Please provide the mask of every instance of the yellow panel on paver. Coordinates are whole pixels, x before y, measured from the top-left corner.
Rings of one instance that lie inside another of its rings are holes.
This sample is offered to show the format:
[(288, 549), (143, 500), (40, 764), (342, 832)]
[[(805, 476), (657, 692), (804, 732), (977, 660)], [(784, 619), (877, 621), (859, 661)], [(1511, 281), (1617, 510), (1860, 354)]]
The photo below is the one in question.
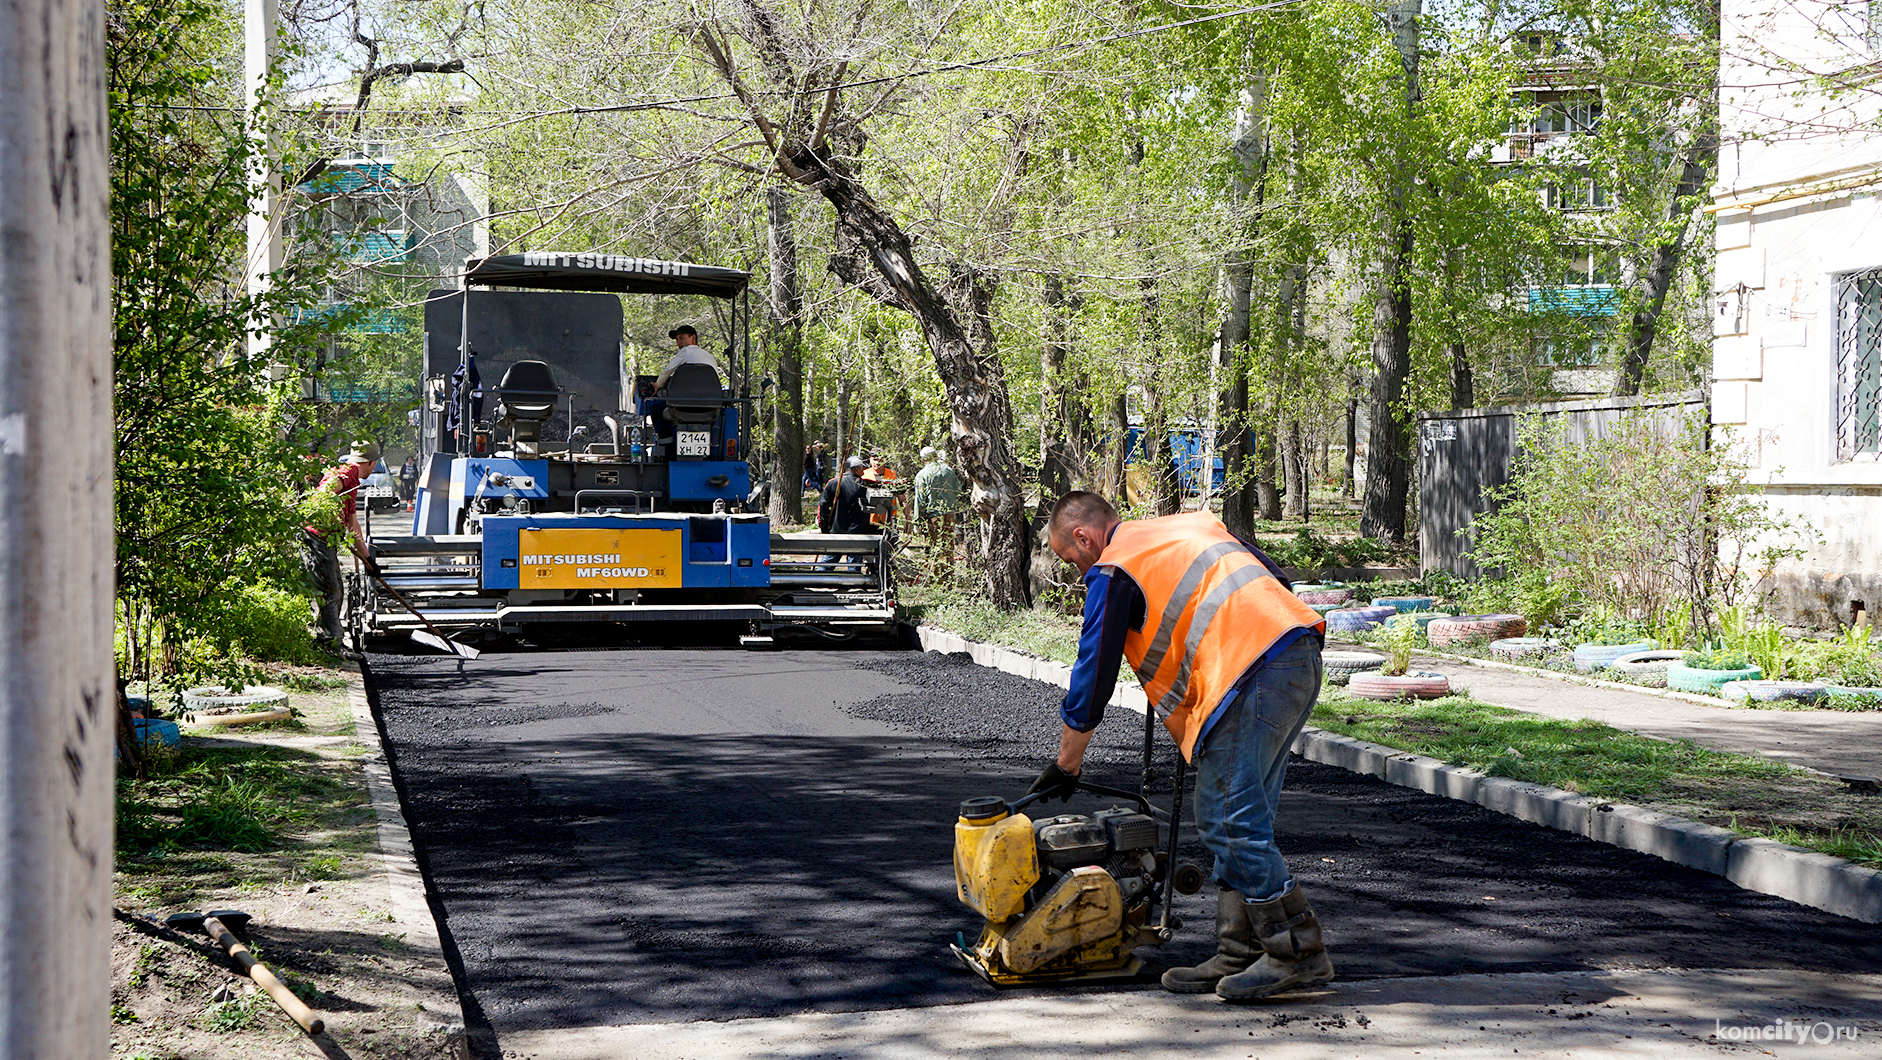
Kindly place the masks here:
[(520, 589), (614, 588), (649, 588), (680, 587), (682, 534), (679, 529), (621, 528), (613, 529), (555, 528), (519, 530), (518, 580)]

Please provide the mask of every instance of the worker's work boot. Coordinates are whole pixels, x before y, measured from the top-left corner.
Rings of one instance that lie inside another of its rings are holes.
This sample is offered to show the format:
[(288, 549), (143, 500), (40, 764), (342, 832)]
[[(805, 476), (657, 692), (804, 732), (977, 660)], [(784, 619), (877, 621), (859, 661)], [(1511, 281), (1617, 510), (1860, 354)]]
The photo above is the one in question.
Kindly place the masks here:
[(1334, 967), (1325, 949), (1319, 921), (1297, 883), (1281, 895), (1268, 901), (1246, 904), (1255, 942), (1263, 955), (1243, 971), (1219, 979), (1214, 991), (1224, 999), (1239, 1000), (1258, 998), (1331, 980), (1334, 976)]
[(1225, 888), (1219, 890), (1217, 920), (1218, 951), (1212, 958), (1195, 967), (1168, 969), (1160, 979), (1165, 990), (1178, 993), (1208, 993), (1224, 977), (1251, 967), (1260, 951), (1251, 937), (1252, 926), (1248, 912), (1251, 908), (1239, 892)]

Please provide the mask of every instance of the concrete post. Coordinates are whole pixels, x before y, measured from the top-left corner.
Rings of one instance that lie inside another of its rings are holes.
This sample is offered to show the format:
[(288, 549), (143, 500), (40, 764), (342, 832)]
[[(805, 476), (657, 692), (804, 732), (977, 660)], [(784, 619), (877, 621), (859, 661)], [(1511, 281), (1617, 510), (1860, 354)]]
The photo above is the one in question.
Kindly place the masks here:
[(111, 348), (108, 133), (104, 87), (104, 7), (98, 0), (9, 0), (0, 11), (0, 252), (0, 925), (0, 1055), (15, 1060), (106, 1056), (109, 1046), (113, 764), (114, 741)]
[[(277, 216), (282, 179), (273, 165), (277, 144), (272, 108), (266, 95), (269, 75), (277, 53), (278, 0), (246, 0), (244, 26), (249, 138), (257, 145), (250, 169), (250, 198), (247, 219), (247, 290), (251, 297), (264, 297), (272, 288), (272, 277), (282, 264), (281, 218)], [(247, 350), (253, 364), (262, 365), (273, 341), (270, 331), (250, 332)]]

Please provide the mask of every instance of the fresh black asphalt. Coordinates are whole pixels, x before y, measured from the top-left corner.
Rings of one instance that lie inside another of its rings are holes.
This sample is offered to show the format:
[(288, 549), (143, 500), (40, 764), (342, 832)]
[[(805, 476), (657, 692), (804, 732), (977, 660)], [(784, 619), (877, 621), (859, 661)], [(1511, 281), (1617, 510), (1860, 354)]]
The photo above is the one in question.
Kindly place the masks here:
[[(373, 654), (368, 681), (474, 1037), (488, 1044), (509, 1031), (962, 1003), (999, 996), (953, 961), (945, 943), (978, 923), (954, 897), (950, 855), (955, 808), (964, 796), (1018, 796), (1056, 747), (1058, 690), (949, 657), (908, 651), (623, 650), (491, 653), (478, 660)], [(1278, 833), (1293, 870), (1319, 909), (1342, 978), (1602, 968), (1787, 968), (1857, 972), (1882, 967), (1882, 932), (1639, 855), (1296, 758), (1290, 772)], [(1139, 715), (1118, 711), (1101, 729), (1087, 764), (1093, 778), (1135, 788), (1143, 730)], [(1152, 962), (1194, 963), (1212, 951), (1213, 887), (1178, 904), (1189, 925)], [(1163, 798), (1173, 757), (1159, 733)], [(1208, 865), (1190, 830), (1184, 853)]]

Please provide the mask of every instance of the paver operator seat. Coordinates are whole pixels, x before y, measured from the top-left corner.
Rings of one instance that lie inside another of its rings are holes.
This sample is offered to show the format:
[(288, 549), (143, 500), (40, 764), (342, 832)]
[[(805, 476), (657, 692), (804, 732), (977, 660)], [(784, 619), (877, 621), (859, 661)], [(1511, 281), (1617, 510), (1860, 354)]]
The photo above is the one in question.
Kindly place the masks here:
[(496, 411), (498, 424), (510, 427), (513, 446), (519, 450), (526, 449), (533, 451), (540, 443), (542, 426), (554, 413), (561, 395), (549, 365), (539, 360), (524, 360), (513, 363), (505, 372), (497, 388), (498, 405)]
[[(733, 402), (731, 396), (721, 385), (717, 371), (707, 364), (683, 364), (676, 369), (662, 392), (666, 404), (660, 415), (669, 423), (694, 430), (710, 428), (717, 422), (724, 408)], [(699, 457), (678, 457), (684, 459)]]

